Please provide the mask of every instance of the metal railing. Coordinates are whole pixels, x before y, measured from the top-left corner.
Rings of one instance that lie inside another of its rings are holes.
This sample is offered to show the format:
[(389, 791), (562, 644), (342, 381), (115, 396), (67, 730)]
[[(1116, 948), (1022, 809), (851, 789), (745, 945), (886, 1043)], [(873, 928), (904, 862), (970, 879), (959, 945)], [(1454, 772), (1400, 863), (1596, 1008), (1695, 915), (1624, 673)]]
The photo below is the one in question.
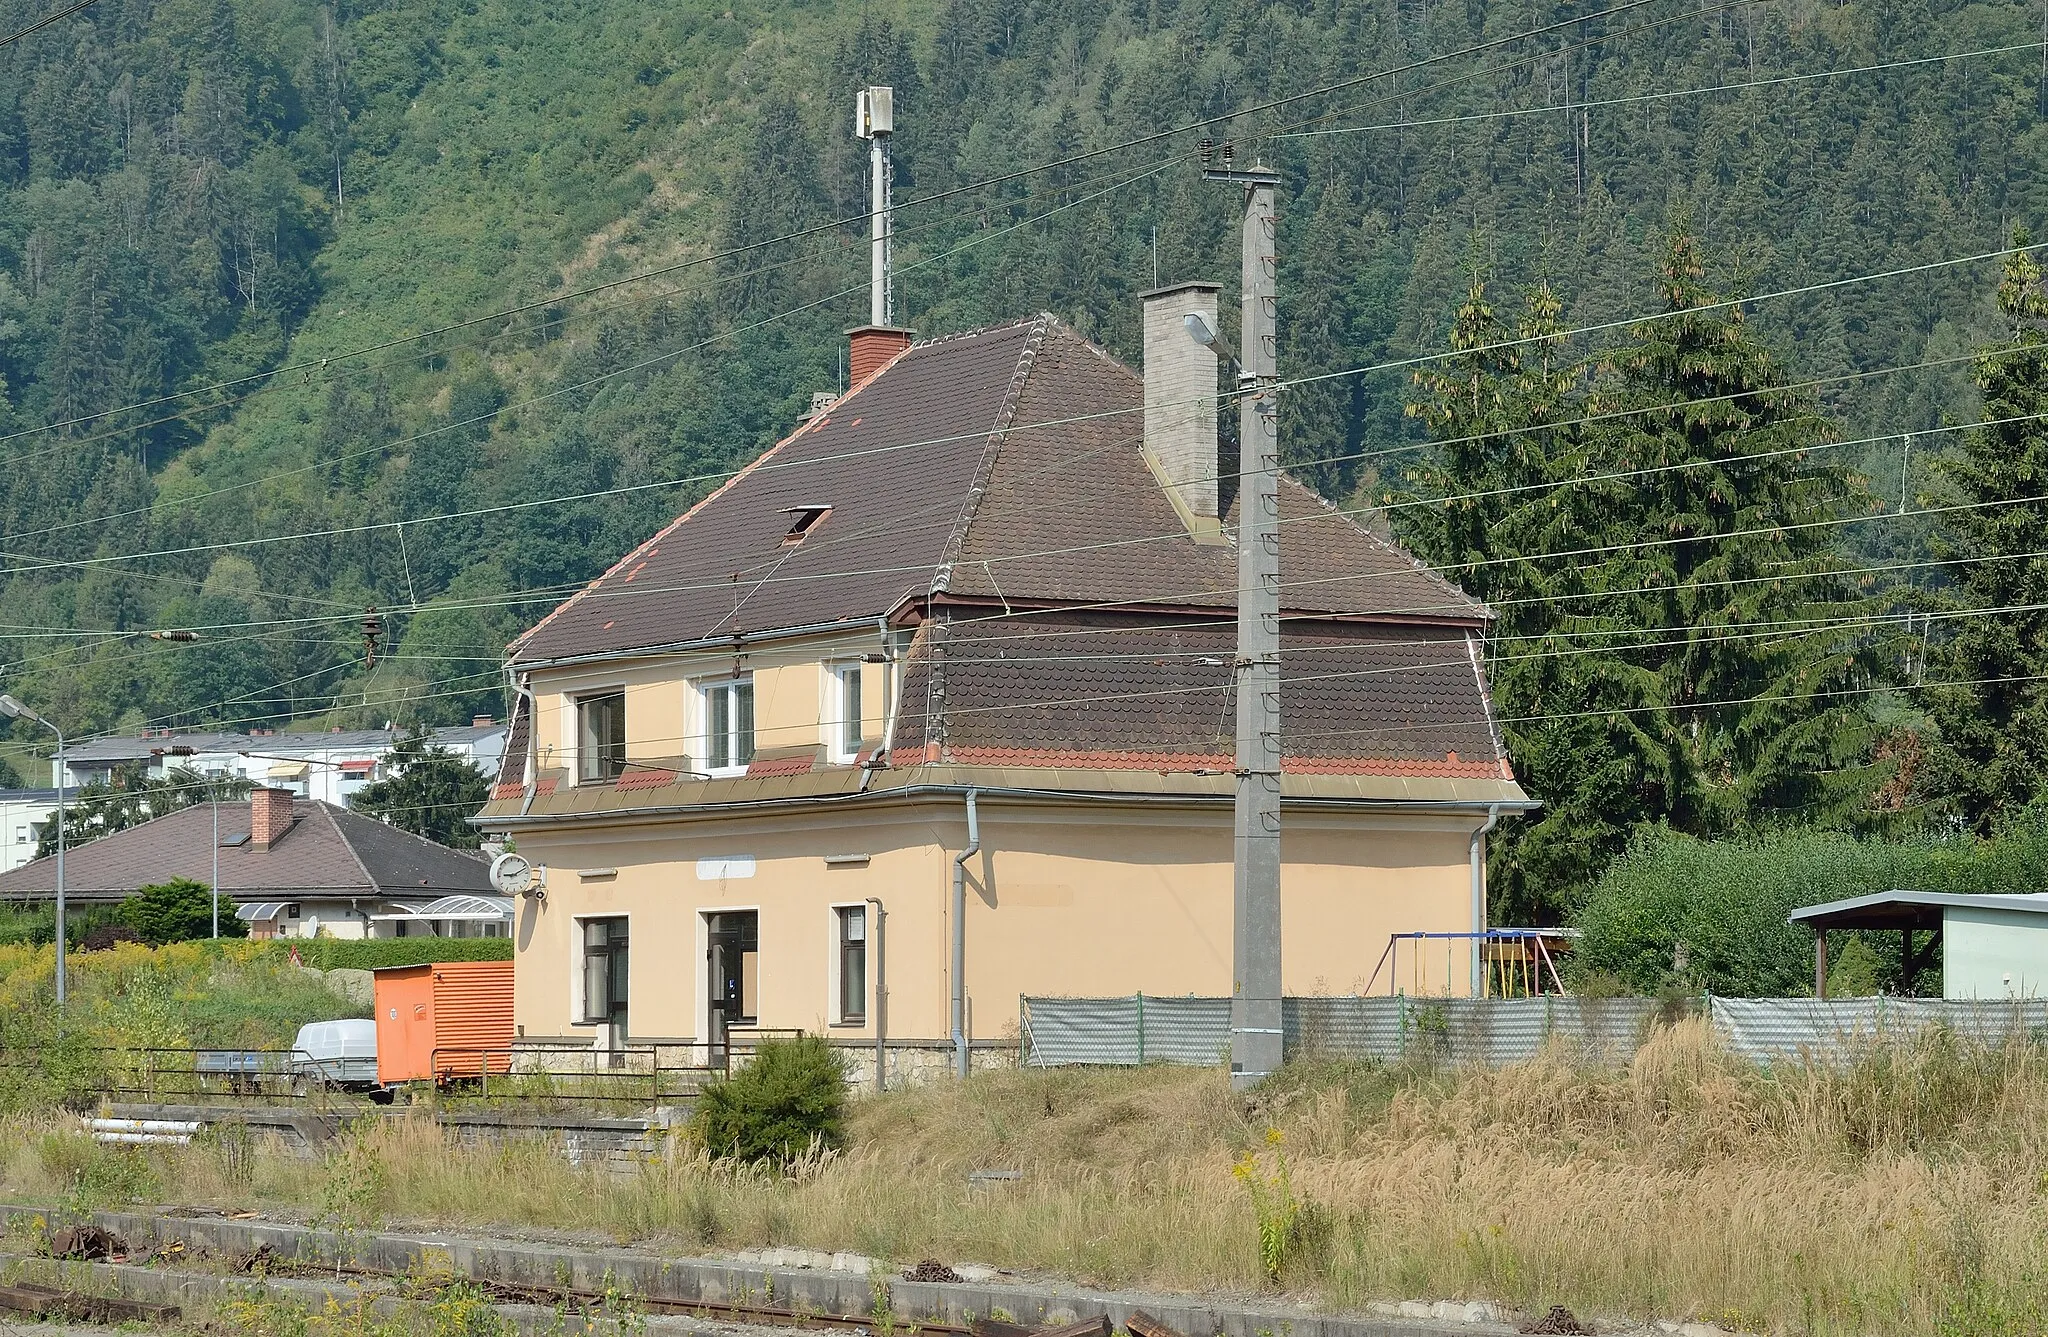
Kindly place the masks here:
[(433, 1079), (446, 1098), (458, 1103), (519, 1104), (531, 1108), (648, 1108), (690, 1099), (706, 1082), (727, 1076), (725, 1068), (694, 1062), (695, 1044), (642, 1044), (613, 1050), (574, 1045), (439, 1046), (429, 1055)]
[[(101, 1101), (144, 1104), (289, 1104), (315, 1110), (354, 1109), (390, 1095), (378, 1080), (374, 1062), (350, 1059), (347, 1069), (298, 1049), (67, 1046), (57, 1049), (0, 1047), (0, 1087), (37, 1087), (70, 1105)], [(646, 1108), (690, 1100), (705, 1083), (728, 1078), (769, 1039), (804, 1036), (802, 1029), (748, 1027), (729, 1030), (724, 1043), (640, 1042), (614, 1050), (573, 1044), (517, 1043), (506, 1046), (440, 1046), (430, 1051), (426, 1071), (413, 1080), (436, 1089), (436, 1099), (545, 1108)]]
[(58, 1051), (12, 1048), (0, 1049), (0, 1082), (17, 1086), (35, 1084), (52, 1088), (68, 1099), (100, 1099), (129, 1103), (184, 1104), (258, 1100), (302, 1104), (318, 1108), (365, 1103), (368, 1094), (346, 1090), (336, 1083), (325, 1062), (300, 1049), (228, 1049), (177, 1047), (68, 1046)]

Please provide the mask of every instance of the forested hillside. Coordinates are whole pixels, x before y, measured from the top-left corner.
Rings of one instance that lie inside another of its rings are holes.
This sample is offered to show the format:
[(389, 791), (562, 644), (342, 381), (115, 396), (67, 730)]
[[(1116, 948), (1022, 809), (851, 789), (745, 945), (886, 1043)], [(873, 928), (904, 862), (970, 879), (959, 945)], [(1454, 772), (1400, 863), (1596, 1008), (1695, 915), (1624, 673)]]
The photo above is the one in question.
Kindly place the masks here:
[[(1505, 457), (1415, 447), (1469, 432), (1431, 367), (1387, 364), (1448, 349), (1454, 322), (1512, 329), (1527, 304), (1560, 338), (1569, 406), (1607, 374), (1641, 401), (1661, 374), (1620, 325), (1674, 301), (1667, 238), (1679, 228), (1698, 240), (1690, 298), (1748, 294), (1732, 385), (1803, 385), (1777, 409), (1792, 442), (1842, 441), (1819, 484), (1827, 507), (1919, 511), (1955, 490), (1939, 463), (1980, 408), (1970, 355), (2014, 332), (1996, 305), (1997, 261), (1818, 286), (1999, 249), (2048, 205), (2048, 72), (2035, 0), (1646, 4), (1619, 12), (1515, 0), (939, 0), (855, 5), (622, 0), (106, 0), (0, 50), (0, 609), (8, 688), (79, 731), (157, 723), (450, 719), (500, 708), (499, 651), (509, 636), (789, 428), (813, 392), (839, 384), (843, 328), (866, 318), (862, 229), (818, 226), (861, 213), (865, 159), (849, 125), (857, 85), (897, 87), (898, 319), (929, 335), (1048, 308), (1136, 362), (1136, 293), (1164, 278), (1236, 279), (1235, 200), (1199, 179), (1186, 123), (1292, 97), (1201, 131), (1282, 166), (1282, 375), (1319, 376), (1288, 394), (1284, 449), (1301, 474), (1339, 502), (1457, 493)], [(1889, 567), (1829, 595), (1837, 610), (1895, 585), (1954, 585), (1953, 569), (1915, 565), (1955, 538), (1925, 514), (1826, 529), (1783, 560)], [(1896, 766), (1839, 795), (1774, 782), (1686, 809), (1666, 775), (1647, 811), (1704, 831), (1812, 807), (1850, 822)], [(1822, 731), (1866, 763), (1899, 732), (1857, 703), (1853, 721), (1776, 711), (1774, 728)], [(1827, 749), (1772, 749), (1752, 738), (1698, 764), (1696, 791), (1765, 756), (1789, 774)], [(1476, 550), (1396, 512), (1396, 523), (1436, 562), (1470, 562)], [(1293, 96), (1545, 26), (1552, 31), (1313, 97)], [(1833, 669), (1866, 684), (1897, 660), (1866, 637)], [(383, 619), (383, 653), (366, 668), (360, 624), (372, 605)], [(1727, 675), (1753, 692), (1803, 670), (1781, 664)], [(43, 16), (42, 0), (0, 0), (8, 33)], [(143, 639), (160, 627), (200, 628), (197, 645)], [(1605, 850), (1643, 813), (1614, 811)], [(1585, 458), (1647, 459), (1625, 442)], [(1630, 616), (1701, 615), (1671, 604)]]

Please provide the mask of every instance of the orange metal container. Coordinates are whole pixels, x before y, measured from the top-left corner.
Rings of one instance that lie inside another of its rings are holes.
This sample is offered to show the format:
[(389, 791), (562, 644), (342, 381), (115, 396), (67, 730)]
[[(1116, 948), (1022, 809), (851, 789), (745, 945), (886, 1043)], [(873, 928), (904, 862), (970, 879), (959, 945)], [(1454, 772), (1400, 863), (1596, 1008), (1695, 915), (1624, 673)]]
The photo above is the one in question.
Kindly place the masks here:
[(385, 968), (374, 971), (374, 997), (379, 1082), (387, 1085), (418, 1080), (439, 1080), (509, 1071), (513, 1037), (513, 961), (482, 961)]

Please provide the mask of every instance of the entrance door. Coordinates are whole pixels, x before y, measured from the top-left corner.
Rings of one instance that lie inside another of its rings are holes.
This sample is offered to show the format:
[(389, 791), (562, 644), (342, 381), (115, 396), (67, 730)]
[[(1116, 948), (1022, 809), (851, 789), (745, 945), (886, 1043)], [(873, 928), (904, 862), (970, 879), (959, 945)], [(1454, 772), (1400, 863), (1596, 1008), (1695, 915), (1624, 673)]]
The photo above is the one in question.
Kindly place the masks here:
[(757, 1024), (758, 913), (753, 910), (707, 914), (707, 971), (710, 1061), (724, 1062), (728, 1029)]

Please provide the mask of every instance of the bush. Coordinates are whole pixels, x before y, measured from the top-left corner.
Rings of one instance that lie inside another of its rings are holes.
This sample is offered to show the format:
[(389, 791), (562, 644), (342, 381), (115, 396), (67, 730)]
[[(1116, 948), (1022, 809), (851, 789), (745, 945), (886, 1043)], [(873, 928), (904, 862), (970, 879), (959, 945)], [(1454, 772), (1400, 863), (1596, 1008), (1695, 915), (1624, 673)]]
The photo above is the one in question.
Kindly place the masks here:
[(366, 969), (465, 961), (512, 960), (515, 946), (510, 938), (407, 938), (397, 939), (308, 939), (274, 940), (269, 946), (279, 957), (285, 956), (296, 946), (303, 965), (320, 969)]
[[(1825, 833), (1788, 832), (1750, 840), (1704, 841), (1662, 830), (1647, 831), (1603, 874), (1573, 918), (1582, 935), (1571, 956), (1575, 982), (1619, 982), (1632, 992), (1652, 994), (1672, 984), (1732, 996), (1786, 996), (1812, 993), (1813, 941), (1810, 931), (1791, 927), (1786, 916), (1800, 906), (1896, 889), (1989, 894), (2032, 892), (2048, 885), (2048, 827), (2037, 824), (2011, 827), (1995, 839), (1861, 840)], [(1876, 960), (1875, 982), (1887, 991), (1908, 993), (1935, 986), (1933, 969), (1911, 981), (1901, 979), (1899, 933), (1866, 934), (1861, 941)]]
[[(120, 919), (149, 946), (213, 938), (215, 911), (212, 890), (205, 884), (181, 877), (169, 882), (141, 887), (136, 895), (120, 904)], [(218, 908), (220, 937), (245, 937), (249, 929), (246, 923), (235, 916), (235, 902), (224, 898)]]
[(801, 1037), (791, 1040), (763, 1040), (752, 1062), (726, 1081), (702, 1090), (692, 1120), (692, 1129), (712, 1155), (748, 1163), (769, 1162), (785, 1166), (818, 1148), (832, 1150), (844, 1145), (846, 1086), (844, 1070), (834, 1050), (820, 1037)]

